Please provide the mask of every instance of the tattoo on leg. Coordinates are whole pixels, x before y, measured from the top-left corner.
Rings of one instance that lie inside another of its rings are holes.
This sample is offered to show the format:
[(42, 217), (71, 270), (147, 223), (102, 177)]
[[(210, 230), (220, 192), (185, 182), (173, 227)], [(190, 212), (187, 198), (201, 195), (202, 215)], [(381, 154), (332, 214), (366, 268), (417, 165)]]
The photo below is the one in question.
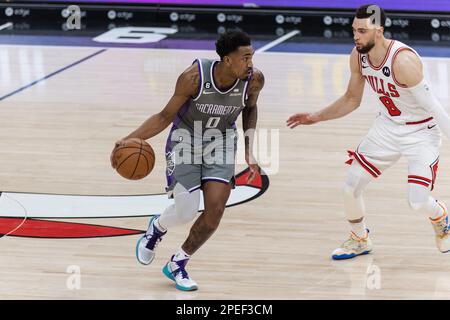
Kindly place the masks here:
[(208, 213), (205, 211), (197, 220), (192, 226), (188, 237), (182, 246), (183, 250), (190, 255), (194, 254), (211, 236), (217, 228), (218, 223), (215, 227), (212, 223), (207, 224), (207, 219), (205, 213)]

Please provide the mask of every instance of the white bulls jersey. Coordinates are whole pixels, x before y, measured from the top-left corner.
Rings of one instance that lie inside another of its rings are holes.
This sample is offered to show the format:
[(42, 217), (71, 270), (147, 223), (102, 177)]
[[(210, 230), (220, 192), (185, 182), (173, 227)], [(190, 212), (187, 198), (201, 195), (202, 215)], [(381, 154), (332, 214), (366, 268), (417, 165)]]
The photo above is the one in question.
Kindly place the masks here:
[(381, 111), (384, 116), (399, 124), (411, 124), (425, 122), (431, 120), (431, 115), (423, 108), (418, 104), (408, 88), (397, 81), (393, 72), (393, 64), (399, 52), (405, 50), (411, 50), (420, 57), (414, 49), (398, 41), (392, 39), (386, 54), (381, 64), (378, 67), (372, 64), (367, 54), (359, 54), (359, 66), (362, 74), (369, 85), (371, 91), (376, 94), (379, 102), (379, 106)]

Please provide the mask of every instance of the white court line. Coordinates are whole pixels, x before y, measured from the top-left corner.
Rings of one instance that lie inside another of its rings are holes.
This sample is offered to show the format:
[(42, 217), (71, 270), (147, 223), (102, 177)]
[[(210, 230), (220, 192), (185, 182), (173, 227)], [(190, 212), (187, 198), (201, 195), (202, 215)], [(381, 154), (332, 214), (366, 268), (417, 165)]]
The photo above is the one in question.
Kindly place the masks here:
[(12, 24), (14, 23), (9, 22), (7, 23), (6, 23), (0, 26), (0, 31), (7, 28), (14, 25)]
[(255, 53), (258, 53), (263, 52), (279, 44), (292, 37), (296, 35), (301, 32), (298, 30), (294, 30), (283, 36), (275, 40), (256, 50)]

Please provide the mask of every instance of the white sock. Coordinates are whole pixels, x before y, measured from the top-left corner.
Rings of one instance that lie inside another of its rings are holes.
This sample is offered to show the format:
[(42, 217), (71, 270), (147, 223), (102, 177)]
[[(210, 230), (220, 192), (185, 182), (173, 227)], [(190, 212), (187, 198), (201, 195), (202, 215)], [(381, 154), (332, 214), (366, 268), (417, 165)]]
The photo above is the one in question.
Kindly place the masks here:
[(181, 247), (175, 255), (174, 254), (173, 261), (178, 261), (188, 259), (190, 258), (190, 254), (189, 256)]
[(350, 223), (351, 229), (351, 230), (357, 237), (361, 238), (365, 238), (367, 234), (366, 227), (364, 221), (362, 221), (358, 223)]

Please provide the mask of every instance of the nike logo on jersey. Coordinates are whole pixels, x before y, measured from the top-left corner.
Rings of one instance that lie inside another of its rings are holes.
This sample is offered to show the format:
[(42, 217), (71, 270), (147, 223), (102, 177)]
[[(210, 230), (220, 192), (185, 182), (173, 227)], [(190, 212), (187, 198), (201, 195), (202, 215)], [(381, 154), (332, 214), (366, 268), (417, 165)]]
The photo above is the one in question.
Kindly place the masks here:
[(436, 125), (437, 124), (431, 126), (429, 125), (428, 124), (428, 129), (431, 129), (435, 127)]
[(363, 69), (368, 68), (368, 66), (362, 66)]
[(211, 91), (203, 91), (203, 94), (207, 95), (208, 94), (212, 94), (215, 92)]

